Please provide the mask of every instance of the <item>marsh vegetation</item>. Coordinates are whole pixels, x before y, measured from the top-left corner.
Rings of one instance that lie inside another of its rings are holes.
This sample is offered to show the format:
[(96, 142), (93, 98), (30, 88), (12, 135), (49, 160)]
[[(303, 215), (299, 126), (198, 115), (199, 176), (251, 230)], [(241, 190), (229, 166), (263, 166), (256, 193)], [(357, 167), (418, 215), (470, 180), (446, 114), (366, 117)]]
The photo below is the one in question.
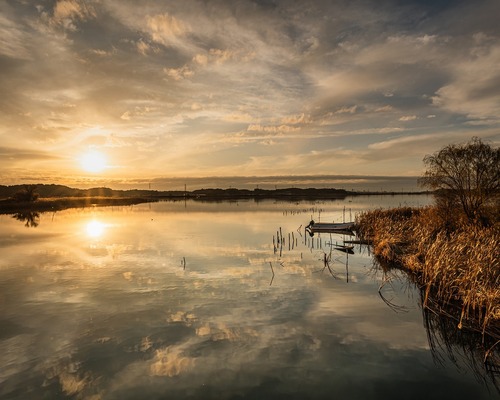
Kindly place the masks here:
[(490, 350), (499, 346), (500, 336), (500, 174), (499, 169), (500, 151), (475, 138), (463, 145), (450, 145), (435, 154), (424, 159), (428, 167), (421, 183), (436, 189), (434, 205), (421, 208), (401, 207), (383, 210), (373, 210), (361, 213), (357, 217), (358, 234), (373, 243), (375, 257), (384, 266), (396, 266), (406, 270), (418, 285), (423, 294), (422, 306), (440, 315), (445, 314), (453, 318), (458, 329), (467, 327), (495, 339), (486, 353), (485, 358), (492, 354)]
[(430, 306), (431, 302), (437, 299), (433, 304), (456, 305), (457, 324), (460, 328), (465, 324), (483, 332), (487, 331), (499, 336), (500, 311), (500, 225), (496, 223), (489, 227), (478, 227), (474, 225), (464, 225), (451, 232), (445, 229), (441, 223), (437, 208), (432, 206), (420, 209), (405, 207), (387, 210), (375, 210), (359, 214), (357, 218), (358, 232), (361, 237), (368, 239), (373, 243), (375, 257), (383, 264), (401, 267), (411, 273), (425, 292), (424, 306)]

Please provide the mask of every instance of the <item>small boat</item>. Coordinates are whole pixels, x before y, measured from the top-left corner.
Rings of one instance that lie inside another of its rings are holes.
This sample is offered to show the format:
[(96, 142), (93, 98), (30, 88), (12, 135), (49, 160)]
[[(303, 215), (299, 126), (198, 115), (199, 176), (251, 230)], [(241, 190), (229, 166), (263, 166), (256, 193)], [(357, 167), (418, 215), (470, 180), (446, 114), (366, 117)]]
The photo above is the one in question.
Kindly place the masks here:
[(305, 228), (311, 233), (321, 232), (344, 233), (351, 233), (354, 228), (354, 222), (338, 223), (318, 223), (313, 220)]

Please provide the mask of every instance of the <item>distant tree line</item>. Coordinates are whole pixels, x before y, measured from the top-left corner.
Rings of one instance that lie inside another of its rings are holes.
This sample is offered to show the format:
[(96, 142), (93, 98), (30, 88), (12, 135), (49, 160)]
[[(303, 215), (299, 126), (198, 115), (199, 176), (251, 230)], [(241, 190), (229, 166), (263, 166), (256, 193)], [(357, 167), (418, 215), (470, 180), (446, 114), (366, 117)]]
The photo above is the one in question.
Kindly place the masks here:
[(25, 187), (15, 192), (13, 196), (12, 195), (13, 199), (17, 201), (30, 202), (36, 201), (38, 199), (39, 195), (36, 191), (37, 186), (35, 185), (26, 185)]
[(0, 199), (12, 199), (22, 201), (33, 201), (37, 198), (30, 197), (30, 193), (38, 194), (37, 199), (38, 197), (49, 198), (74, 197), (122, 197), (151, 196), (158, 195), (159, 192), (150, 190), (116, 190), (104, 187), (100, 187), (88, 189), (82, 189), (72, 188), (64, 185), (50, 184), (29, 184), (27, 185), (16, 185), (8, 186), (0, 185)]
[(43, 198), (92, 197), (137, 197), (160, 198), (182, 198), (186, 197), (198, 199), (278, 198), (292, 198), (297, 199), (306, 198), (310, 199), (321, 198), (343, 198), (347, 196), (356, 194), (356, 192), (349, 192), (343, 189), (327, 188), (315, 189), (317, 188), (303, 188), (263, 189), (244, 189), (230, 188), (226, 189), (216, 188), (197, 189), (189, 192), (176, 190), (159, 191), (153, 190), (142, 190), (138, 189), (128, 190), (116, 190), (104, 187), (93, 188), (89, 189), (81, 189), (71, 188), (63, 185), (49, 184), (39, 184), (37, 185), (24, 185), (4, 186), (0, 185), (0, 199), (12, 199), (18, 201), (34, 201), (39, 197)]

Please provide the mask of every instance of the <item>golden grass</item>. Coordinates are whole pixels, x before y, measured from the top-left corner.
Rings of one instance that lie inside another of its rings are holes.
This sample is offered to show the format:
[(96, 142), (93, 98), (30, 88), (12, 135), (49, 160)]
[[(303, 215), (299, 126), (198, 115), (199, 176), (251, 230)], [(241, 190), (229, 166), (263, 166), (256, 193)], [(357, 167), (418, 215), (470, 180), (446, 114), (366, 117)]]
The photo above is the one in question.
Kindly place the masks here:
[(378, 210), (362, 213), (356, 217), (359, 235), (373, 243), (375, 256), (381, 263), (398, 266), (410, 272), (425, 293), (423, 306), (427, 307), (430, 299), (444, 308), (453, 305), (459, 305), (457, 318), (459, 329), (464, 324), (470, 326), (474, 324), (484, 332), (489, 328), (493, 328), (498, 334), (500, 325), (500, 222), (486, 228), (463, 224), (451, 231), (445, 228), (435, 207), (418, 208), (400, 208), (389, 210)]

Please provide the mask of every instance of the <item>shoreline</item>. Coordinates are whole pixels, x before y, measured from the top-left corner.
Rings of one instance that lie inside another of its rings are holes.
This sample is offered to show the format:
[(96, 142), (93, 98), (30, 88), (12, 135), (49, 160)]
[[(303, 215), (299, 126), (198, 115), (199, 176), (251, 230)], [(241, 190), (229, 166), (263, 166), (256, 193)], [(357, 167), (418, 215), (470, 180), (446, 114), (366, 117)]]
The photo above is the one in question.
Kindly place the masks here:
[(500, 277), (497, 269), (500, 264), (499, 241), (500, 226), (497, 222), (488, 227), (466, 225), (451, 231), (446, 231), (437, 218), (435, 205), (422, 208), (403, 207), (386, 210), (374, 210), (363, 213), (356, 218), (359, 238), (371, 241), (374, 257), (382, 268), (389, 270), (395, 268), (406, 272), (411, 280), (416, 283), (422, 293), (422, 307), (439, 315), (445, 315), (455, 320), (457, 329), (467, 328), (491, 337), (500, 342), (500, 292), (497, 287)]
[(0, 200), (0, 214), (11, 214), (33, 212), (54, 212), (72, 208), (98, 207), (113, 206), (124, 206), (159, 201), (155, 199), (127, 197), (122, 198), (116, 197), (89, 197), (79, 198), (66, 197), (62, 198), (41, 198), (31, 202), (26, 201)]
[(70, 208), (116, 206), (122, 206), (161, 201), (179, 201), (184, 200), (207, 201), (227, 201), (250, 200), (258, 201), (265, 200), (298, 201), (303, 200), (339, 200), (356, 196), (375, 196), (414, 195), (428, 195), (430, 192), (356, 192), (339, 189), (320, 189), (310, 188), (306, 189), (292, 188), (268, 190), (264, 189), (203, 189), (191, 191), (165, 191), (161, 192), (136, 190), (132, 191), (118, 191), (102, 188), (97, 188), (84, 191), (75, 190), (77, 195), (44, 195), (33, 201), (21, 201), (10, 198), (0, 199), (0, 214), (11, 214), (21, 212), (42, 212), (59, 211)]

